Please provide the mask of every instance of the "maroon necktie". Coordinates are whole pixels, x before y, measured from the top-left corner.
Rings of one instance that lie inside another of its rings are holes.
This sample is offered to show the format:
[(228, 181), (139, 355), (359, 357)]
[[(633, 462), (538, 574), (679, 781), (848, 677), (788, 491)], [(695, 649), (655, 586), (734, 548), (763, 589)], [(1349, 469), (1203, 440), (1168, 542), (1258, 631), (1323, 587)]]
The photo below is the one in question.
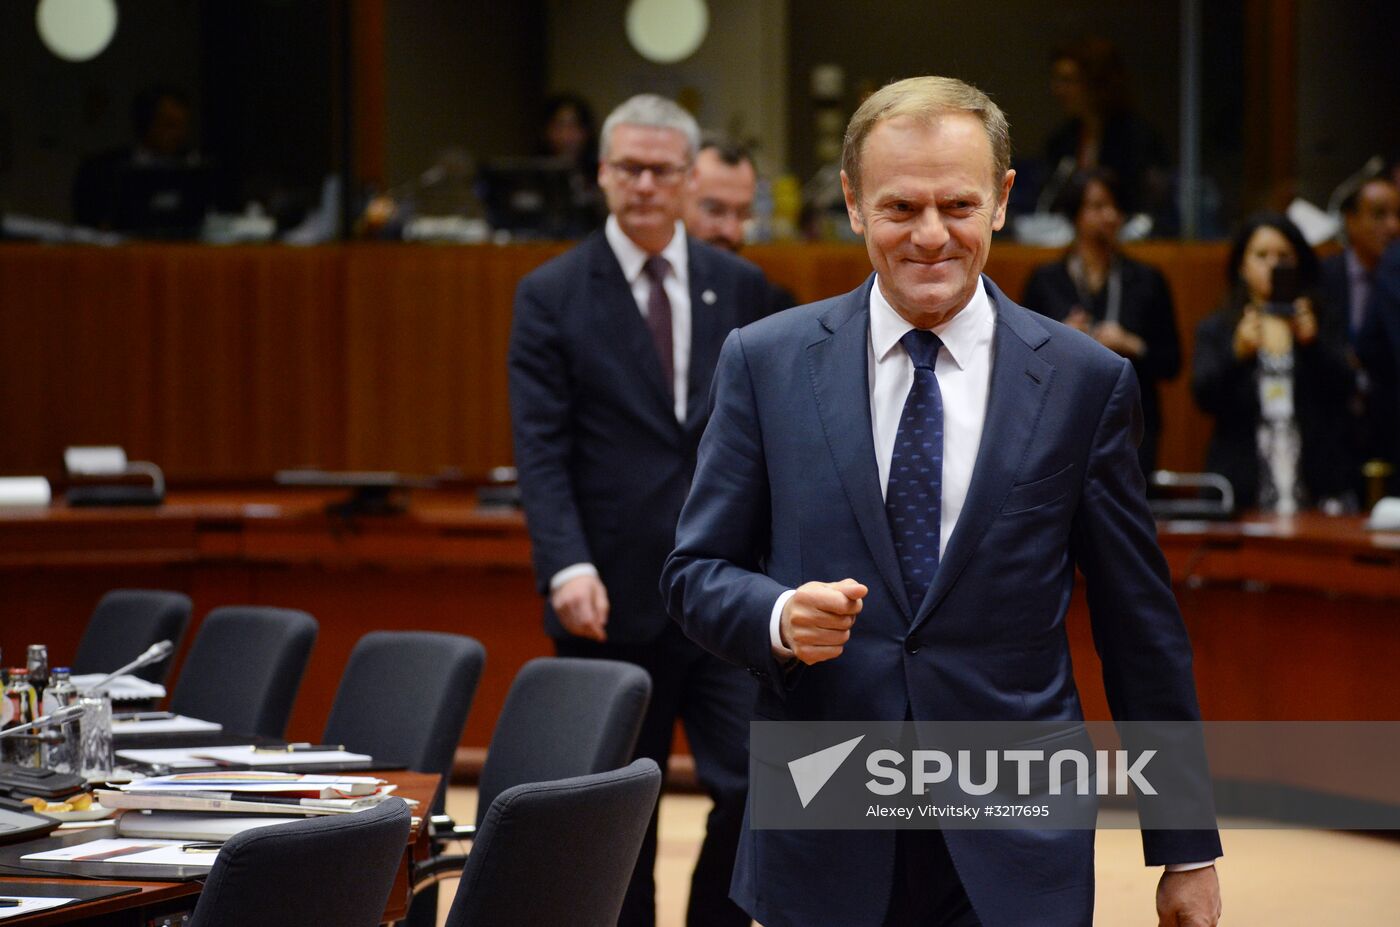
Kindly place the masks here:
[(646, 260), (643, 270), (649, 280), (650, 289), (647, 300), (647, 322), (660, 361), (666, 393), (673, 398), (673, 382), (674, 370), (673, 361), (672, 316), (670, 301), (664, 288), (664, 278), (670, 267), (669, 262), (661, 255), (653, 255)]

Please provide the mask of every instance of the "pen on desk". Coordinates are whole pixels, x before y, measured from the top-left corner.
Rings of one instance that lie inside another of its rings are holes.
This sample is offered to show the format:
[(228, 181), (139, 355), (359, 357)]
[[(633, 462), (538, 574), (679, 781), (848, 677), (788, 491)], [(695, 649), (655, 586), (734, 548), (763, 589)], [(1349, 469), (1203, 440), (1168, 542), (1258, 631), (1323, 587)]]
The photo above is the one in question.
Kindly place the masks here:
[(267, 753), (271, 754), (286, 753), (335, 752), (345, 751), (344, 745), (316, 745), (308, 743), (293, 743), (282, 746), (272, 747), (256, 746), (252, 749), (254, 753)]
[(0, 907), (6, 908), (11, 907), (17, 907), (22, 904), (22, 900), (15, 898), (0, 898)]
[(182, 852), (195, 853), (218, 853), (222, 848), (222, 844), (216, 843), (195, 843), (183, 845), (180, 848)]
[(165, 711), (153, 711), (147, 712), (135, 711), (114, 713), (113, 721), (140, 721), (171, 720), (177, 717), (173, 712)]

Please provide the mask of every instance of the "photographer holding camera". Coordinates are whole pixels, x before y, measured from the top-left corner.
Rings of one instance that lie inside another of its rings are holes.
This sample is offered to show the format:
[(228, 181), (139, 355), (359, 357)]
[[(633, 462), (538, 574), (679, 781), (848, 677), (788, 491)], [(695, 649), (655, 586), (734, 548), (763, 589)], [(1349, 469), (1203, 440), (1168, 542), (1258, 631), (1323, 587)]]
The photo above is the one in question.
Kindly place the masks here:
[(1358, 471), (1346, 432), (1347, 402), (1355, 387), (1353, 368), (1348, 360), (1345, 319), (1317, 302), (1312, 290), (1318, 278), (1318, 259), (1295, 225), (1281, 214), (1260, 213), (1250, 217), (1234, 238), (1226, 267), (1231, 292), (1226, 305), (1202, 322), (1197, 330), (1192, 385), (1197, 405), (1216, 420), (1207, 455), (1207, 470), (1225, 475), (1234, 486), (1237, 506), (1287, 515), (1312, 505), (1334, 513), (1355, 510)]

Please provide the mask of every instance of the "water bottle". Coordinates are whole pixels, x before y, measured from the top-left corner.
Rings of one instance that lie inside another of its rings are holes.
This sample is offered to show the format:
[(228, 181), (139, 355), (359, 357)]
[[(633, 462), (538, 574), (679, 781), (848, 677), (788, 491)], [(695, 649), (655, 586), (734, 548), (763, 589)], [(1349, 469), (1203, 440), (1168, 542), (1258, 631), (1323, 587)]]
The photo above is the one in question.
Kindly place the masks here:
[(41, 700), (49, 681), (49, 659), (46, 645), (40, 644), (31, 644), (28, 648), (28, 654), (27, 663), (29, 682), (36, 692), (36, 698)]
[[(3, 723), (0, 723), (0, 729), (6, 729), (31, 722), (37, 717), (37, 701), (33, 687), (28, 683), (28, 669), (16, 667), (10, 670), (10, 679), (4, 690)], [(19, 766), (38, 767), (41, 761), (38, 738), (30, 735), (21, 734), (0, 740), (3, 749), (0, 753), (0, 759)]]
[[(80, 745), (79, 721), (73, 720), (50, 729), (55, 736), (45, 738), (42, 751), (43, 766), (58, 772), (75, 772), (79, 769), (78, 752)], [(69, 667), (54, 667), (50, 683), (41, 700), (42, 714), (48, 715), (78, 702), (79, 692), (71, 681)]]

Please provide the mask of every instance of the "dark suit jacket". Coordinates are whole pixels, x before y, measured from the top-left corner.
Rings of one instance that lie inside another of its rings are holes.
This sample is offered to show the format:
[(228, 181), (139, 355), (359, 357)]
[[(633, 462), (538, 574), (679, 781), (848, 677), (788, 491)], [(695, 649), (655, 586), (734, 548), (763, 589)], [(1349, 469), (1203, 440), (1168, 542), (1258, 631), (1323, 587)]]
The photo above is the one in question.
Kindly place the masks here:
[[(872, 436), (867, 376), (869, 282), (848, 295), (783, 312), (731, 335), (721, 355), (709, 428), (663, 581), (672, 613), (693, 639), (762, 679), (757, 716), (779, 720), (903, 720), (994, 720), (1078, 722), (1082, 717), (1063, 624), (1077, 567), (1083, 571), (1110, 704), (1117, 719), (1197, 719), (1189, 642), (1173, 597), (1135, 455), (1142, 424), (1132, 366), (1082, 334), (1018, 307), (987, 280), (997, 316), (989, 398), (982, 442), (966, 502), (928, 595), (921, 604), (907, 601), (879, 484)], [(745, 829), (735, 875), (733, 897), (768, 927), (799, 924), (879, 925), (893, 877), (893, 831), (785, 831)], [(983, 924), (1088, 924), (1093, 895), (1092, 832), (947, 830), (943, 836)], [(807, 581), (849, 577), (865, 582), (870, 590), (844, 653), (833, 661), (787, 671), (771, 654), (768, 625), (772, 606), (783, 591)], [(1145, 832), (1148, 863), (1203, 861), (1220, 852), (1215, 833)]]
[[(1395, 464), (1400, 464), (1400, 401), (1400, 241), (1387, 248), (1375, 273), (1363, 329), (1358, 339), (1357, 348), (1360, 359), (1371, 378), (1372, 420), (1376, 425), (1372, 432), (1373, 440), (1372, 453)], [(1388, 492), (1400, 495), (1400, 465), (1393, 472)]]
[[(1320, 333), (1311, 345), (1295, 348), (1294, 409), (1301, 436), (1300, 475), (1311, 501), (1356, 490), (1360, 480), (1347, 404), (1355, 389), (1355, 377), (1350, 365), (1343, 319), (1319, 301), (1315, 301)], [(1204, 319), (1197, 328), (1191, 387), (1198, 406), (1216, 419), (1207, 451), (1206, 470), (1227, 476), (1235, 490), (1237, 508), (1246, 509), (1258, 503), (1259, 467), (1256, 431), (1260, 414), (1256, 360), (1241, 362), (1234, 356), (1233, 337), (1240, 315), (1239, 310), (1227, 307)]]
[[(516, 463), (539, 589), (548, 599), (548, 581), (560, 568), (589, 561), (597, 567), (610, 596), (609, 640), (618, 643), (646, 642), (660, 634), (669, 621), (656, 586), (662, 565), (673, 544), (675, 524), (693, 473), (696, 447), (707, 420), (707, 400), (716, 359), (727, 332), (765, 314), (769, 294), (767, 282), (755, 265), (690, 238), (688, 244), (692, 324), (687, 422), (678, 424), (651, 337), (615, 256), (601, 230), (525, 277), (517, 288), (508, 356), (508, 371)], [(567, 635), (546, 602), (544, 627), (552, 637)]]
[(1359, 333), (1351, 330), (1352, 302), (1351, 286), (1346, 263), (1346, 251), (1341, 251), (1321, 261), (1319, 265), (1319, 290), (1323, 301), (1330, 310), (1339, 314), (1345, 324), (1348, 340), (1354, 344)]
[[(1120, 256), (1122, 288), (1119, 325), (1145, 340), (1146, 354), (1132, 361), (1140, 385), (1144, 420), (1144, 440), (1139, 457), (1145, 472), (1156, 466), (1156, 445), (1162, 422), (1159, 394), (1159, 382), (1173, 378), (1180, 372), (1181, 352), (1171, 293), (1163, 275), (1155, 267)], [(1038, 266), (1028, 280), (1021, 300), (1024, 305), (1057, 321), (1063, 321), (1077, 305), (1100, 320), (1096, 306), (1079, 306), (1082, 301), (1064, 260)]]

